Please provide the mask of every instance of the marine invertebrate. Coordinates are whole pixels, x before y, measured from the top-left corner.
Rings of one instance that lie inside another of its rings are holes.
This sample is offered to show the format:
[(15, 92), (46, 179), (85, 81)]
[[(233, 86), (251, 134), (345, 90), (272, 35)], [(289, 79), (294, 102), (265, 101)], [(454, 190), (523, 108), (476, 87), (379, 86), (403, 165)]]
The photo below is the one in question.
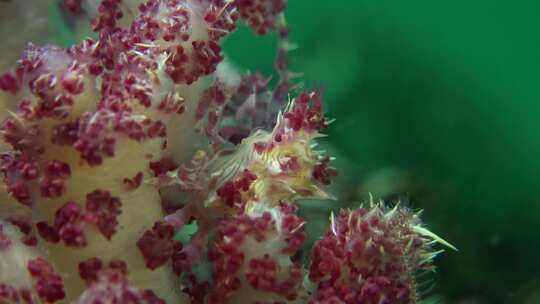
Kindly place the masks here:
[(337, 217), (331, 216), (331, 224), (322, 239), (316, 243), (311, 253), (310, 280), (318, 285), (311, 301), (317, 303), (416, 303), (418, 298), (416, 287), (415, 275), (419, 272), (433, 269), (433, 259), (440, 251), (433, 252), (429, 246), (434, 240), (454, 249), (454, 247), (422, 227), (419, 215), (397, 205), (391, 209), (382, 204), (374, 205), (372, 201), (370, 207), (353, 210), (342, 210)]
[[(97, 7), (91, 26), (98, 36), (67, 48), (29, 45), (13, 71), (0, 76), (1, 100), (8, 116), (1, 125), (4, 144), (0, 164), (6, 191), (12, 198), (2, 202), (0, 229), (0, 302), (47, 303), (300, 303), (310, 301), (316, 303), (381, 303), (386, 299), (414, 303), (414, 273), (429, 264), (429, 242), (441, 240), (421, 229), (417, 218), (401, 207), (380, 216), (381, 207), (372, 207), (365, 219), (361, 208), (348, 216), (360, 224), (358, 230), (345, 214), (332, 224), (331, 232), (315, 246), (308, 282), (304, 283), (306, 272), (296, 257), (305, 240), (304, 220), (297, 216), (294, 201), (300, 198), (329, 198), (326, 188), (335, 174), (328, 158), (312, 146), (328, 123), (324, 116), (321, 93), (316, 90), (300, 92), (290, 101), (287, 93), (292, 86), (287, 69), (288, 31), (283, 15), (286, 3), (280, 0), (154, 0), (140, 1), (102, 0)], [(280, 41), (276, 65), (280, 78), (275, 89), (268, 88), (268, 81), (258, 74), (243, 75), (233, 82), (218, 67), (223, 60), (220, 43), (243, 20), (260, 35), (276, 30)], [(91, 13), (93, 1), (64, 1), (65, 8), (76, 14)], [(367, 281), (358, 295), (330, 297), (324, 295), (339, 287), (357, 291), (359, 276)], [(372, 263), (371, 268), (379, 270), (388, 256), (391, 275), (357, 270), (355, 263)], [(174, 238), (178, 231), (195, 220), (198, 228), (190, 240), (182, 242)], [(212, 271), (208, 282), (201, 281), (194, 268), (206, 262)], [(332, 256), (347, 263), (331, 266), (325, 251), (329, 241), (337, 244)], [(372, 240), (374, 247), (359, 244)], [(364, 298), (364, 290), (369, 290), (370, 297)]]

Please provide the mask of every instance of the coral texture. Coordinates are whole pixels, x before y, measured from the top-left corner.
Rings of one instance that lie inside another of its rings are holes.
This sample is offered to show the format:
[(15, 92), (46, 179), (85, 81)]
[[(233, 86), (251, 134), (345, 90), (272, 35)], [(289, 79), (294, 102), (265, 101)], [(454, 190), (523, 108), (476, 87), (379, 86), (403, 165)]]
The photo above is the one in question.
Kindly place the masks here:
[[(432, 243), (445, 242), (423, 227), (417, 214), (400, 205), (391, 209), (380, 203), (332, 216), (329, 231), (314, 245), (309, 266), (300, 261), (307, 232), (295, 202), (301, 198), (332, 199), (327, 189), (336, 173), (328, 157), (314, 146), (329, 121), (324, 117), (322, 94), (319, 90), (300, 91), (291, 81), (287, 58), (290, 46), (284, 15), (286, 0), (105, 0), (99, 1), (64, 0), (61, 8), (73, 18), (90, 19), (95, 39), (88, 38), (68, 48), (29, 44), (14, 68), (0, 76), (0, 99), (2, 109), (0, 170), (2, 174), (4, 194), (0, 203), (0, 303), (355, 303), (417, 303), (416, 273), (432, 269)], [(220, 44), (241, 21), (259, 35), (277, 32), (278, 48), (275, 67), (279, 76), (275, 89), (269, 86), (269, 79), (257, 74), (238, 75), (226, 67)], [(198, 227), (188, 240), (181, 241), (175, 236), (189, 224)]]

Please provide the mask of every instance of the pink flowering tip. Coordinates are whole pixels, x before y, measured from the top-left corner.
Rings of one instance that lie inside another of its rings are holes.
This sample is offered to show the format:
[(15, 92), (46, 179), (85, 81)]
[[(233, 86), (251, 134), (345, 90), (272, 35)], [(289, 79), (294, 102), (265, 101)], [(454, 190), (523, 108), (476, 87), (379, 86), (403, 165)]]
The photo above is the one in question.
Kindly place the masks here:
[(51, 226), (45, 221), (42, 221), (35, 224), (39, 235), (42, 238), (46, 241), (53, 243), (57, 243), (61, 240), (60, 239), (57, 229), (55, 227)]
[(432, 269), (432, 258), (440, 252), (432, 252), (431, 245), (434, 241), (450, 245), (421, 226), (418, 216), (406, 208), (397, 206), (391, 210), (380, 204), (367, 209), (362, 207), (353, 211), (342, 210), (338, 217), (331, 216), (331, 226), (325, 233), (323, 238), (315, 243), (311, 253), (310, 280), (316, 284), (316, 291), (313, 295), (310, 303), (324, 302), (333, 299), (353, 303), (409, 303), (416, 298), (416, 286), (415, 275), (422, 271)]

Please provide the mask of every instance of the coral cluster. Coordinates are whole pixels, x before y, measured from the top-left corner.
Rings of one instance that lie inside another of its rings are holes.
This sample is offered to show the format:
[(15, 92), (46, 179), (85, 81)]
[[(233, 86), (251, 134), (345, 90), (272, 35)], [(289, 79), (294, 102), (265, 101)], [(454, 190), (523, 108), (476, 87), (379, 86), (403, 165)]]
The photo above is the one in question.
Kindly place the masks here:
[[(298, 91), (292, 83), (287, 61), (288, 29), (284, 18), (285, 0), (105, 0), (99, 1), (65, 0), (61, 7), (75, 18), (90, 18), (95, 36), (65, 49), (49, 45), (29, 45), (12, 71), (0, 75), (1, 129), (2, 138), (0, 161), (4, 192), (0, 206), (0, 303), (413, 303), (417, 302), (415, 274), (432, 268), (432, 242), (444, 242), (423, 227), (417, 215), (404, 207), (389, 209), (381, 204), (342, 213), (331, 221), (330, 229), (313, 247), (309, 268), (301, 264), (301, 250), (306, 239), (305, 222), (297, 213), (296, 201), (303, 198), (332, 199), (326, 188), (337, 171), (330, 166), (330, 158), (315, 149), (315, 142), (329, 122), (323, 115), (323, 100), (319, 90)], [(279, 42), (275, 67), (280, 77), (272, 90), (268, 79), (259, 74), (238, 75), (226, 67), (220, 45), (241, 21), (259, 35), (276, 32)], [(198, 227), (188, 240), (181, 241), (175, 236), (189, 224)], [(200, 273), (205, 266), (210, 272), (205, 276)]]

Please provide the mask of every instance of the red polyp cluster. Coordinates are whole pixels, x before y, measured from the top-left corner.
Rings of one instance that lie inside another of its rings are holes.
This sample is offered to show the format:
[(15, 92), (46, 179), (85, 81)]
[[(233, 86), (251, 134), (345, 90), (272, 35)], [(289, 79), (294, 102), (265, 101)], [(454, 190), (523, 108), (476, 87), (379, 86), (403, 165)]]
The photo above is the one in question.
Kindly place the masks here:
[(396, 207), (390, 210), (383, 206), (376, 206), (371, 209), (360, 208), (354, 211), (342, 211), (338, 217), (332, 219), (331, 227), (325, 232), (325, 236), (315, 244), (311, 254), (311, 261), (309, 279), (318, 285), (310, 303), (415, 303), (417, 300), (415, 274), (419, 272), (432, 269), (432, 258), (438, 253), (433, 253), (430, 248), (433, 238), (419, 232), (421, 224), (415, 214), (403, 207)]
[(92, 258), (87, 260), (86, 260), (79, 263), (78, 267), (80, 276), (87, 284), (97, 280), (97, 276), (99, 271), (102, 270), (103, 266), (103, 262), (98, 258)]
[(120, 199), (111, 195), (110, 192), (101, 190), (96, 190), (87, 194), (86, 207), (86, 216), (91, 217), (91, 221), (94, 222), (103, 236), (110, 240), (116, 231), (118, 223), (117, 219), (121, 212), (121, 207), (122, 205)]
[[(44, 173), (40, 183), (40, 194), (44, 197), (53, 198), (62, 196), (66, 190), (64, 182), (67, 178), (71, 176), (71, 170), (69, 164), (56, 160), (51, 160), (46, 163)], [(36, 175), (39, 169), (36, 167), (31, 169), (33, 173), (34, 171)]]
[(12, 197), (22, 204), (29, 206), (31, 205), (29, 182), (37, 178), (38, 174), (38, 169), (36, 169), (36, 163), (22, 158), (14, 158), (13, 155), (5, 154), (0, 157), (0, 168), (4, 174), (4, 182), (6, 185), (8, 191)]
[(5, 73), (1, 75), (0, 76), (0, 90), (8, 92), (14, 94), (20, 89), (20, 84), (16, 77), (13, 74), (9, 73)]
[(68, 202), (56, 212), (55, 216), (54, 225), (50, 226), (47, 222), (40, 222), (36, 224), (39, 233), (42, 238), (50, 242), (55, 243), (59, 242), (61, 240), (65, 242), (66, 246), (83, 247), (87, 245), (85, 233), (83, 229), (84, 227), (84, 216), (80, 206), (73, 202)]
[(170, 224), (163, 222), (156, 222), (151, 230), (146, 231), (143, 235), (137, 242), (137, 246), (141, 252), (148, 268), (153, 270), (167, 263), (173, 255), (175, 249), (175, 245), (178, 241), (173, 240), (175, 233), (175, 228)]
[(87, 161), (90, 165), (100, 165), (103, 161), (105, 157), (113, 157), (115, 154), (115, 147), (118, 140), (122, 138), (126, 138), (134, 141), (141, 142), (147, 139), (158, 138), (164, 138), (166, 135), (166, 126), (160, 121), (129, 114), (128, 112), (119, 112), (115, 113), (107, 110), (101, 110), (93, 113), (85, 113), (82, 117), (79, 123), (79, 129), (77, 139), (74, 144), (74, 148), (80, 153), (82, 158)]
[(45, 260), (41, 258), (37, 258), (28, 262), (28, 270), (30, 274), (36, 281), (35, 289), (39, 296), (41, 300), (48, 302), (53, 303), (62, 299), (65, 297), (64, 286), (61, 277), (55, 272), (53, 267)]
[(329, 167), (329, 164), (330, 160), (327, 156), (327, 158), (325, 158), (318, 164), (314, 167), (312, 175), (314, 179), (318, 181), (322, 184), (325, 185), (329, 185), (331, 182), (332, 178), (336, 176), (337, 175), (337, 171), (333, 168)]
[(115, 232), (118, 224), (117, 218), (120, 213), (121, 201), (117, 198), (111, 196), (109, 192), (100, 190), (96, 190), (87, 194), (86, 209), (82, 209), (79, 205), (71, 201), (62, 206), (55, 214), (54, 225), (50, 226), (46, 221), (39, 222), (35, 225), (41, 237), (45, 240), (53, 243), (57, 243), (61, 240), (65, 242), (66, 246), (83, 247), (87, 245), (86, 237), (84, 232), (84, 228), (87, 223), (91, 223), (95, 224), (104, 237), (110, 240)]
[(223, 57), (220, 56), (221, 48), (218, 44), (212, 41), (207, 42), (200, 40), (196, 40), (191, 43), (191, 54), (188, 54), (182, 46), (178, 46), (174, 51), (174, 54), (167, 60), (167, 72), (173, 81), (177, 83), (182, 83), (191, 84), (200, 77), (215, 71), (218, 63), (222, 61)]
[(83, 213), (79, 205), (73, 202), (69, 202), (57, 211), (55, 218), (54, 227), (58, 234), (59, 238), (65, 242), (66, 246), (82, 247), (87, 245), (86, 237), (83, 228)]
[(327, 123), (322, 112), (322, 104), (321, 97), (319, 92), (310, 93), (302, 93), (298, 98), (292, 109), (283, 115), (287, 119), (289, 127), (296, 131), (303, 129), (309, 131), (319, 131), (323, 129), (327, 126)]
[(216, 190), (217, 195), (221, 198), (226, 205), (233, 208), (236, 204), (242, 204), (242, 193), (248, 191), (252, 183), (256, 180), (257, 176), (248, 170), (246, 168), (237, 180), (225, 182), (221, 187)]
[(28, 87), (28, 91), (31, 95), (30, 99), (22, 99), (19, 106), (19, 111), (24, 118), (30, 121), (36, 121), (43, 117), (50, 117), (58, 119), (64, 118), (68, 116), (73, 105), (76, 97), (84, 92), (85, 86), (85, 79), (89, 78), (86, 65), (79, 62), (69, 54), (66, 50), (51, 46), (41, 47), (37, 47), (30, 44), (18, 65), (16, 73), (19, 82)]
[(269, 31), (275, 30), (278, 16), (286, 9), (286, 0), (236, 0), (235, 4), (238, 8), (241, 17), (258, 35), (263, 35)]
[(125, 275), (127, 272), (127, 266), (125, 262), (120, 260), (114, 260), (110, 261), (106, 267), (101, 259), (95, 257), (86, 260), (79, 263), (78, 268), (80, 277), (85, 281), (87, 285), (90, 285), (98, 280), (99, 274), (102, 271), (111, 270), (115, 270), (120, 272)]

